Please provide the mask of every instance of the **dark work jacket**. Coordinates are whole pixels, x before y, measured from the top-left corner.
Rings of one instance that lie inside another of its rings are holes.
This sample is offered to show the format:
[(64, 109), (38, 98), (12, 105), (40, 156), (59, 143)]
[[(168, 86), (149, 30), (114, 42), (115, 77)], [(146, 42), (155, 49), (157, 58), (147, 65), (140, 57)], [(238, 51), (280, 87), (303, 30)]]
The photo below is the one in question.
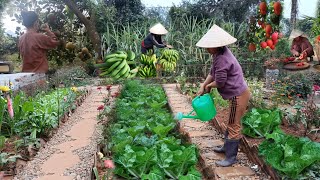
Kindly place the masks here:
[(152, 50), (153, 52), (153, 46), (155, 46), (159, 48), (163, 48), (167, 46), (162, 42), (161, 35), (156, 35), (151, 33), (142, 41), (141, 46), (141, 52), (145, 54), (146, 53), (148, 52), (146, 51)]

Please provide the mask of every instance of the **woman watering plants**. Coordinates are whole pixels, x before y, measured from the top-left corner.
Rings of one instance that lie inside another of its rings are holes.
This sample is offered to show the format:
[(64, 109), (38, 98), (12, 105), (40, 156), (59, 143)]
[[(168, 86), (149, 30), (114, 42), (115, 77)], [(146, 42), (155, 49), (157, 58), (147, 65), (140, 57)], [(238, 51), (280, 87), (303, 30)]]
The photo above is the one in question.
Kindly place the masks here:
[(23, 60), (22, 72), (26, 72), (45, 73), (48, 71), (48, 63), (46, 55), (47, 51), (54, 48), (58, 46), (59, 42), (56, 37), (54, 33), (50, 31), (48, 25), (44, 24), (41, 28), (42, 31), (46, 32), (46, 34), (39, 33), (40, 28), (38, 15), (34, 11), (21, 12), (23, 21), (23, 25), (27, 28), (27, 31), (20, 37), (19, 42), (19, 49), (21, 56)]
[(144, 54), (146, 54), (151, 51), (151, 53), (154, 53), (153, 45), (159, 48), (166, 48), (164, 47), (172, 48), (172, 46), (170, 45), (165, 44), (162, 40), (162, 35), (164, 35), (168, 33), (168, 32), (162, 24), (159, 23), (150, 28), (150, 34), (148, 34), (146, 38), (142, 41), (141, 46), (141, 52)]
[(236, 157), (238, 152), (238, 148), (241, 136), (241, 119), (245, 112), (249, 102), (250, 94), (246, 81), (244, 79), (242, 69), (237, 60), (232, 53), (226, 46), (233, 43), (237, 40), (225, 31), (216, 25), (214, 25), (199, 41), (196, 45), (199, 47), (206, 48), (209, 53), (211, 54), (213, 59), (210, 72), (198, 91), (198, 95), (210, 92), (211, 88), (216, 88), (223, 99), (229, 100), (230, 107), (229, 112), (229, 119), (225, 133), (225, 141), (223, 146), (217, 147), (213, 151), (220, 153), (225, 153), (226, 157), (224, 160), (215, 162), (218, 166), (230, 166), (237, 162)]
[(314, 54), (313, 48), (311, 44), (308, 39), (304, 36), (304, 33), (298, 30), (293, 30), (290, 35), (289, 39), (293, 39), (291, 47), (291, 52), (293, 55), (294, 56), (299, 57), (299, 59), (304, 59), (308, 57), (312, 57)]

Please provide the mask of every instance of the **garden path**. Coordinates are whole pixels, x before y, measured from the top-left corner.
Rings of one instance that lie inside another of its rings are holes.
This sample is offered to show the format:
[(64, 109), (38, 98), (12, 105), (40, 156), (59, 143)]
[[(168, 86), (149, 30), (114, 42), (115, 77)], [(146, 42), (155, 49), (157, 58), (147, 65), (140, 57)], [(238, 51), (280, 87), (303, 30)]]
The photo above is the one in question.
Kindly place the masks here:
[[(97, 116), (98, 114), (97, 107), (102, 104), (103, 97), (108, 93), (103, 87), (100, 92), (96, 87), (88, 87), (91, 89), (91, 93), (69, 118), (58, 130), (57, 132), (38, 153), (33, 160), (28, 162), (24, 169), (15, 176), (15, 179), (32, 180), (30, 179), (45, 180), (70, 180), (74, 179), (79, 180), (84, 180), (91, 179), (91, 174), (94, 161), (94, 153), (96, 152), (97, 142), (100, 137), (101, 128), (97, 124)], [(114, 86), (110, 89), (112, 93), (118, 90), (118, 86)]]
[[(188, 140), (192, 143), (197, 145), (199, 150), (200, 156), (200, 168), (207, 178), (208, 179), (244, 179), (248, 180), (255, 179), (268, 179), (265, 174), (261, 172), (257, 166), (251, 163), (245, 153), (240, 151), (238, 154), (238, 162), (231, 167), (216, 167), (215, 161), (219, 160), (224, 159), (224, 154), (215, 153), (212, 147), (223, 144), (222, 136), (212, 125), (212, 123), (206, 122), (196, 121), (193, 119), (185, 119), (179, 122), (180, 125), (179, 129), (180, 133), (186, 135)], [(164, 84), (163, 87), (166, 93), (171, 111), (175, 114), (178, 112), (189, 113), (192, 109), (191, 103), (186, 95), (181, 94), (177, 88), (176, 84)]]

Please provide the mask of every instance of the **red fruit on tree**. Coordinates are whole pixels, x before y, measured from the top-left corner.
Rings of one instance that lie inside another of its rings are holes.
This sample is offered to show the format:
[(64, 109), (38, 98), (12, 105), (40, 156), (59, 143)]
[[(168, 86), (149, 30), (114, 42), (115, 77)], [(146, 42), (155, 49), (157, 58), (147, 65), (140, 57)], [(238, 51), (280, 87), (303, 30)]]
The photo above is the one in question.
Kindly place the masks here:
[(249, 50), (250, 52), (254, 52), (256, 49), (256, 45), (252, 43), (250, 43), (249, 46)]
[(278, 39), (277, 39), (273, 41), (273, 43), (275, 46), (278, 42)]
[(270, 34), (272, 30), (272, 27), (269, 23), (267, 26), (266, 24), (265, 31)]
[(268, 13), (265, 11), (260, 11), (260, 14), (264, 16), (265, 15)]
[(273, 46), (269, 46), (273, 51), (275, 49), (275, 45), (271, 45)]
[(267, 44), (270, 48), (274, 45), (272, 40), (270, 39), (269, 38), (266, 42)]
[(263, 21), (259, 20), (258, 21), (258, 25), (260, 25), (260, 27), (263, 23)]
[(278, 1), (273, 4), (274, 9), (274, 13), (279, 16), (280, 14), (281, 16), (281, 13), (282, 7), (280, 2)]
[(278, 39), (278, 32), (274, 32), (271, 37), (273, 41), (274, 41)]
[(265, 23), (262, 23), (261, 25), (261, 29), (262, 27), (264, 30), (265, 26)]
[(260, 45), (263, 49), (267, 47), (268, 46), (266, 42), (261, 42)]
[(266, 33), (266, 38), (270, 38), (270, 34), (268, 33)]
[(265, 15), (267, 11), (267, 6), (266, 2), (261, 2), (259, 6), (261, 15)]

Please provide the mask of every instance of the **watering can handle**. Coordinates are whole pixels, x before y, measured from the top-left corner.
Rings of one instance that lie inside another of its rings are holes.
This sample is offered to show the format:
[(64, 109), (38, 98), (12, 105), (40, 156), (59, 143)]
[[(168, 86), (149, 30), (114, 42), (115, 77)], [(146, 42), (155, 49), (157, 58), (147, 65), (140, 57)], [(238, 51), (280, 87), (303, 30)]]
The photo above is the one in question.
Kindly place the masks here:
[(194, 109), (189, 113), (188, 114), (187, 116), (190, 116), (195, 110)]

